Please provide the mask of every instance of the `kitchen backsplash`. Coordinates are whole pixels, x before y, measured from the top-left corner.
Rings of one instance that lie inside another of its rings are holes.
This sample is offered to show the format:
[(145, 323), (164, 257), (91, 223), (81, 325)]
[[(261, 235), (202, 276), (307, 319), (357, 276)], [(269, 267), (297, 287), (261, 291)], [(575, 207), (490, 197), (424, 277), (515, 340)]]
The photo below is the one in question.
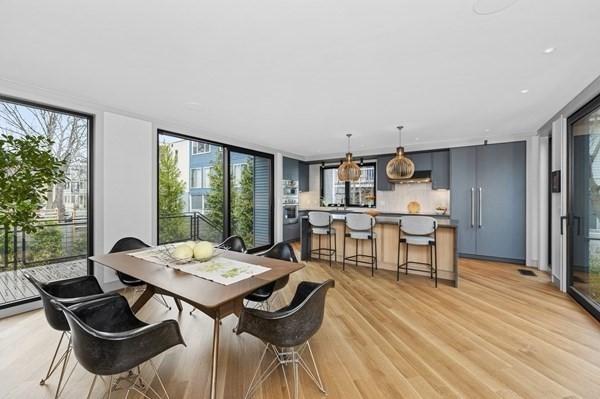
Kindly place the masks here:
[(450, 194), (449, 190), (433, 190), (430, 183), (419, 183), (417, 184), (396, 184), (393, 191), (377, 191), (377, 209), (383, 212), (396, 212), (400, 213), (407, 212), (408, 203), (412, 201), (416, 201), (420, 203), (422, 213), (433, 213), (436, 207), (441, 206), (449, 209), (449, 200)]
[[(409, 202), (416, 201), (420, 203), (422, 213), (433, 213), (436, 207), (441, 206), (449, 209), (449, 200), (450, 192), (447, 190), (433, 190), (430, 183), (419, 183), (417, 184), (396, 184), (393, 191), (377, 191), (377, 209), (383, 212), (398, 213), (403, 213), (407, 212), (407, 206)], [(299, 199), (300, 209), (313, 209), (319, 207), (319, 191), (301, 192)]]

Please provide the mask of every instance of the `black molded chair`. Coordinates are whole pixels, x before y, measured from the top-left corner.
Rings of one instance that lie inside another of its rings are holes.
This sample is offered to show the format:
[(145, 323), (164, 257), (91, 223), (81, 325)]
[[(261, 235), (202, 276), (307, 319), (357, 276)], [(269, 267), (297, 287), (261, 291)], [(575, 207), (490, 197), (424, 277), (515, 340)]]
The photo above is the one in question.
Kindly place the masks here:
[(247, 253), (247, 248), (241, 236), (234, 235), (229, 237), (221, 243), (217, 245), (217, 248), (224, 249), (236, 252), (243, 253)]
[(180, 344), (186, 346), (176, 320), (167, 320), (154, 324), (148, 324), (136, 318), (124, 297), (118, 296), (96, 299), (68, 307), (59, 302), (53, 301), (54, 305), (64, 313), (72, 332), (73, 351), (78, 361), (86, 370), (95, 375), (87, 397), (90, 397), (98, 376), (109, 376), (108, 389), (109, 398), (112, 389), (114, 376), (137, 368), (138, 372), (127, 391), (134, 390), (146, 396), (144, 389), (151, 389), (156, 396), (160, 396), (141, 378), (140, 365), (149, 362), (166, 396), (168, 394), (154, 364), (151, 359), (170, 348)]
[[(115, 253), (151, 247), (136, 237), (126, 237), (118, 240), (109, 252), (110, 253)], [(132, 287), (138, 287), (146, 284), (141, 280), (121, 272), (117, 271), (117, 275), (122, 284)], [(154, 297), (157, 301), (170, 310), (172, 309), (165, 300), (164, 296), (160, 295), (160, 300)], [(180, 311), (183, 309), (179, 299), (175, 298), (175, 303)]]
[[(257, 303), (262, 308), (269, 309), (268, 301), (275, 292), (285, 287), (289, 280), (289, 276), (285, 276), (280, 279), (259, 288), (245, 297), (246, 300)], [(256, 254), (259, 256), (283, 260), (295, 263), (299, 263), (292, 247), (288, 242), (281, 242), (274, 245), (266, 251)]]
[[(51, 301), (62, 303), (68, 306), (92, 299), (108, 296), (114, 296), (118, 294), (104, 293), (95, 277), (93, 276), (85, 276), (42, 283), (28, 273), (23, 274), (37, 290), (41, 297), (46, 319), (51, 327), (56, 330), (61, 332), (60, 338), (49, 367), (45, 377), (40, 381), (40, 385), (44, 385), (57, 369), (62, 365), (59, 381), (56, 389), (55, 398), (58, 398), (64, 387), (62, 384), (72, 348), (72, 344), (69, 325), (63, 313), (55, 308), (51, 303)], [(61, 356), (57, 359), (64, 337), (68, 337), (67, 347)]]
[[(280, 366), (285, 371), (283, 367), (287, 364), (292, 364), (294, 376), (294, 399), (298, 398), (299, 390), (298, 366), (302, 367), (317, 386), (322, 393), (326, 394), (309, 341), (317, 332), (322, 324), (324, 316), (325, 300), (328, 289), (334, 286), (334, 280), (328, 280), (322, 283), (308, 282), (301, 282), (298, 286), (294, 297), (289, 305), (275, 312), (244, 308), (241, 313), (236, 331), (240, 334), (246, 332), (264, 341), (266, 346), (262, 353), (257, 369), (244, 398), (250, 398), (254, 392), (267, 377)], [(275, 358), (259, 377), (258, 374), (266, 354), (270, 350), (274, 353)], [(303, 357), (306, 348), (313, 363), (314, 371), (310, 369)], [(287, 376), (285, 380), (287, 386)]]

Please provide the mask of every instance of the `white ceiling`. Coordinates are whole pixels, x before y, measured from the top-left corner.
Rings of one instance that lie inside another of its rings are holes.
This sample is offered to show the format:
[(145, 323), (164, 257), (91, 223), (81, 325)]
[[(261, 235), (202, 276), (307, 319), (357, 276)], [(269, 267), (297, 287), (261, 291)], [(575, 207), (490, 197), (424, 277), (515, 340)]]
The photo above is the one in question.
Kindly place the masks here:
[[(0, 0), (0, 77), (150, 117), (193, 127), (195, 135), (219, 135), (310, 157), (345, 152), (345, 133), (352, 132), (355, 153), (387, 148), (392, 152), (396, 144), (395, 125), (405, 124), (406, 144), (437, 143), (442, 146), (455, 140), (531, 134), (600, 73), (600, 0), (521, 0), (501, 13), (480, 16), (473, 12), (473, 0), (303, 0), (190, 0), (186, 1), (142, 0), (65, 1)], [(508, 0), (485, 0), (486, 8), (495, 1), (508, 4)], [(542, 53), (548, 46), (557, 48), (553, 54)]]

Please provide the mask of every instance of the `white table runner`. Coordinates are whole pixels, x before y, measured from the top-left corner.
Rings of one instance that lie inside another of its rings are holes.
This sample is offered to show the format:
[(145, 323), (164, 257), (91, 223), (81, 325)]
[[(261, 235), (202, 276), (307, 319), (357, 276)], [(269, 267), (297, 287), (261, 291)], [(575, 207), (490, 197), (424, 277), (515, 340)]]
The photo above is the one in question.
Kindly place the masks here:
[(230, 285), (268, 271), (272, 269), (265, 267), (218, 256), (227, 251), (221, 250), (217, 250), (217, 255), (208, 261), (202, 262), (193, 261), (186, 263), (179, 263), (173, 260), (163, 246), (152, 248), (147, 250), (131, 253), (128, 255), (141, 259), (175, 269), (208, 280), (224, 285)]

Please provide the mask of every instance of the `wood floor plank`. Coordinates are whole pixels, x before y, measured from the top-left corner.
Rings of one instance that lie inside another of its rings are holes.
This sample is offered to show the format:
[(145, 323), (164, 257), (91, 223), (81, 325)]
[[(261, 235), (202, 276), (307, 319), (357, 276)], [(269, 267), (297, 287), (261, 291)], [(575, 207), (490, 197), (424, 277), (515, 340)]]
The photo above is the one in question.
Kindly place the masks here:
[[(577, 305), (572, 299), (555, 288), (543, 272), (532, 278), (520, 275), (517, 266), (500, 263), (460, 259), (461, 283), (458, 290), (442, 283), (436, 290), (427, 277), (404, 276), (396, 283), (394, 273), (380, 270), (373, 279), (368, 269), (349, 266), (344, 272), (338, 264), (330, 268), (327, 262), (308, 262), (307, 267), (294, 275), (282, 295), (281, 305), (291, 298), (297, 284), (302, 280), (321, 281), (333, 277), (337, 286), (328, 293), (325, 321), (312, 344), (329, 397), (346, 399), (397, 398), (544, 398), (600, 398), (600, 324)], [(43, 388), (37, 384), (46, 368), (58, 334), (47, 327), (42, 310), (0, 320), (0, 398), (51, 398), (55, 379)], [(175, 308), (168, 310), (155, 301), (150, 301), (139, 314), (142, 319), (153, 322), (173, 318), (179, 321), (187, 346), (175, 348), (158, 357), (156, 362), (172, 399), (208, 398), (212, 320), (197, 311), (190, 317), (188, 305), (180, 315)], [(237, 320), (232, 316), (222, 320), (218, 394), (220, 398), (242, 398), (261, 355), (261, 341), (245, 334), (238, 336), (232, 333)], [(275, 399), (288, 397), (282, 372), (276, 372), (255, 394), (254, 399)], [(64, 398), (82, 398), (92, 377), (79, 367), (64, 393)], [(301, 399), (323, 398), (307, 376), (302, 374)], [(129, 290), (125, 292), (131, 303), (139, 293)], [(151, 386), (159, 387), (154, 379)], [(95, 397), (102, 397), (99, 389)]]

